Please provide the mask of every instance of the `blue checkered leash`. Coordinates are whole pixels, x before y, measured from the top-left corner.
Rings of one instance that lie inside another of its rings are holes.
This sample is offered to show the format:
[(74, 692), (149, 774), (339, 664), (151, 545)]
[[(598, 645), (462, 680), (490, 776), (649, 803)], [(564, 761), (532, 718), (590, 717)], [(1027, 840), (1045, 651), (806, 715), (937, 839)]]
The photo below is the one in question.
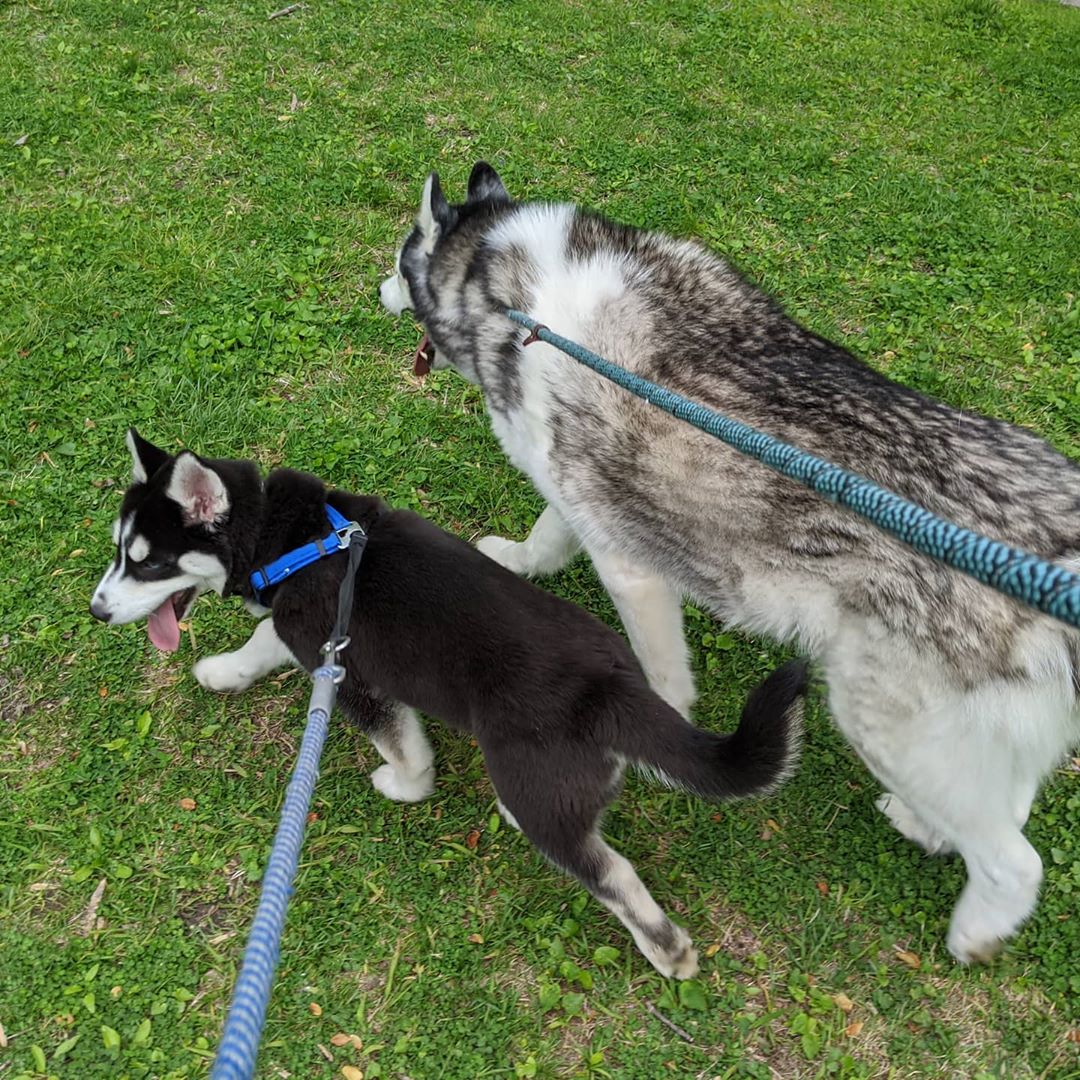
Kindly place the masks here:
[(339, 590), (337, 618), (331, 638), (320, 648), (324, 663), (312, 672), (313, 685), (302, 743), (286, 794), (280, 820), (262, 882), (261, 894), (211, 1074), (211, 1080), (249, 1080), (254, 1074), (259, 1044), (278, 960), (288, 901), (291, 896), (309, 807), (319, 771), (319, 763), (339, 685), (345, 679), (345, 668), (338, 663), (338, 655), (350, 642), (347, 632), (352, 610), (355, 578), (368, 538), (365, 530), (327, 504), (326, 510), (332, 529), (330, 535), (289, 553), (269, 565), (254, 571), (250, 578), (257, 599), (263, 591), (320, 558), (348, 549), (349, 562)]
[(552, 331), (524, 313), (509, 308), (505, 313), (511, 320), (530, 331), (524, 345), (542, 340), (628, 391), (831, 500), (855, 512), (900, 541), (1006, 595), (1074, 627), (1080, 628), (1080, 576), (1035, 556), (956, 525), (863, 478), (640, 377)]

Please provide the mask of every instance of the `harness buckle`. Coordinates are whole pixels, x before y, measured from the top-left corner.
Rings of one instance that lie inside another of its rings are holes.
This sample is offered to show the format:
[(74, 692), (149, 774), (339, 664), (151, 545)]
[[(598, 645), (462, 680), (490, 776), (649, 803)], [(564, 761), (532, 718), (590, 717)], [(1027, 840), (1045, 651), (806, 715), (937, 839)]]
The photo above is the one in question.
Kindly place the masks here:
[(366, 538), (367, 534), (363, 527), (353, 520), (340, 529), (334, 531), (341, 549), (344, 549), (348, 547), (354, 534), (359, 533), (362, 537)]

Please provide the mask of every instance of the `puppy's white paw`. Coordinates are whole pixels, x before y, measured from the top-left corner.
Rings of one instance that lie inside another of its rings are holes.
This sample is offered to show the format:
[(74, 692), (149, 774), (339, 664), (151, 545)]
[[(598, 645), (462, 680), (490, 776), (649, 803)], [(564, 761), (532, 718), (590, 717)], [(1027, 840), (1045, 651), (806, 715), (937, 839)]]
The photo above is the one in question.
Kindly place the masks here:
[(222, 693), (238, 693), (248, 688), (253, 681), (248, 674), (238, 667), (230, 654), (223, 654), (199, 660), (193, 667), (194, 676), (201, 686), (212, 691)]
[(663, 952), (655, 948), (646, 951), (645, 955), (660, 974), (682, 980), (697, 976), (699, 969), (697, 953), (688, 934), (680, 927), (676, 927), (676, 940), (670, 949)]
[(522, 550), (525, 544), (492, 535), (481, 538), (476, 544), (476, 549), (506, 568), (516, 573), (523, 574), (529, 572)]
[(371, 781), (376, 790), (392, 801), (413, 803), (421, 801), (434, 793), (434, 767), (430, 767), (415, 777), (405, 777), (388, 762), (376, 769), (371, 775)]

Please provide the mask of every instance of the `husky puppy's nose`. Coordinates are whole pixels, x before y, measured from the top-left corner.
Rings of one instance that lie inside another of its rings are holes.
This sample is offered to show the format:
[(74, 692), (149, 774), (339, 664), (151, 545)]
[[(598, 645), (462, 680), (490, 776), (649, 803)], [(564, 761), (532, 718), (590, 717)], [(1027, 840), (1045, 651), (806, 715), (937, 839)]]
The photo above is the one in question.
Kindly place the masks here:
[(92, 616), (97, 619), (106, 623), (110, 621), (111, 615), (102, 603), (95, 597), (91, 601), (89, 610)]

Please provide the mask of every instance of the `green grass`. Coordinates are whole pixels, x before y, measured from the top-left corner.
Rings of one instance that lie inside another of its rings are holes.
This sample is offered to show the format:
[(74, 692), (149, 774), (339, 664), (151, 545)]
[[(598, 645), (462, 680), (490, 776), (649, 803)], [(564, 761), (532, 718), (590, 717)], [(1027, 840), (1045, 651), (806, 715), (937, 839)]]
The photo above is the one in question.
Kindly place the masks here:
[[(305, 679), (281, 677), (232, 700), (203, 693), (189, 675), (192, 658), (237, 645), (251, 626), (235, 604), (204, 600), (177, 658), (155, 655), (141, 627), (107, 630), (88, 618), (87, 598), (109, 555), (109, 527), (129, 467), (122, 432), (132, 422), (161, 444), (289, 463), (424, 512), (463, 535), (524, 534), (540, 503), (498, 452), (476, 393), (447, 372), (418, 387), (407, 371), (416, 331), (379, 311), (376, 292), (431, 166), (459, 193), (474, 159), (489, 157), (520, 197), (574, 198), (623, 219), (700, 237), (731, 255), (813, 328), (838, 337), (894, 377), (953, 402), (1029, 425), (1080, 458), (1080, 12), (1036, 0), (749, 0), (745, 2), (316, 4), (269, 22), (275, 3), (153, 4), (129, 0), (0, 4), (0, 967), (0, 1077), (181, 1077), (206, 1075), (304, 716)], [(498, 823), (477, 751), (436, 727), (440, 784), (433, 800), (408, 809), (382, 801), (366, 781), (376, 756), (356, 733), (336, 723), (329, 742), (266, 1031), (260, 1077), (329, 1077), (350, 1063), (370, 1077), (1080, 1077), (1080, 912), (1080, 774), (1062, 769), (1038, 799), (1028, 832), (1048, 865), (1042, 905), (1005, 957), (990, 970), (957, 970), (942, 947), (962, 868), (919, 855), (874, 812), (875, 785), (816, 705), (801, 773), (772, 801), (717, 808), (633, 780), (610, 820), (610, 835), (710, 955), (688, 990), (652, 974), (617, 923)], [(777, 654), (690, 611), (704, 722), (728, 723)], [(615, 621), (591, 569), (578, 563), (551, 587)], [(688, 1032), (690, 1044), (660, 1023), (646, 1002)], [(362, 1049), (331, 1045), (336, 1032), (359, 1034)]]

